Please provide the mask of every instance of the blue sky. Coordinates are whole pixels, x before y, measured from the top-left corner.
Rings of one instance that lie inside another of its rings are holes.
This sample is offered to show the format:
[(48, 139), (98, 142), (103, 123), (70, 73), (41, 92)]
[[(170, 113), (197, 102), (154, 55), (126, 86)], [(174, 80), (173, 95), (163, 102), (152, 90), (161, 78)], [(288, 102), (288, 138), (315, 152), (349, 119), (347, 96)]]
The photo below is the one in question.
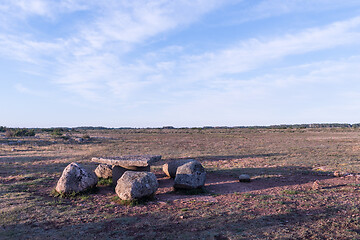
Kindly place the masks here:
[(360, 0), (195, 0), (181, 1), (155, 0), (151, 1), (89, 0), (0, 0), (0, 125), (12, 127), (101, 126), (113, 127), (210, 126), (229, 126), (343, 122), (360, 123)]

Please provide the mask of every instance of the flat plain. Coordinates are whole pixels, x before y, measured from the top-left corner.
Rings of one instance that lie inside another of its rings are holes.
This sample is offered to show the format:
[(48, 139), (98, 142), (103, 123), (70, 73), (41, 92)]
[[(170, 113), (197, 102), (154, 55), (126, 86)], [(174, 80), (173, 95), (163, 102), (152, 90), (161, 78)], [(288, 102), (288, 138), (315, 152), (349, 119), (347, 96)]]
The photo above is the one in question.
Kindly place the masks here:
[[(55, 137), (46, 132), (39, 132), (33, 137), (6, 137), (0, 134), (0, 239), (7, 239), (360, 239), (360, 180), (357, 175), (360, 171), (360, 128), (273, 129), (229, 128), (195, 128), (191, 129), (125, 129), (73, 130), (66, 133), (66, 137)], [(126, 204), (118, 199), (112, 185), (99, 183), (96, 191), (65, 198), (55, 197), (52, 192), (64, 168), (71, 162), (80, 163), (91, 171), (98, 165), (91, 161), (91, 157), (107, 157), (139, 154), (162, 155), (162, 160), (150, 168), (156, 174), (160, 186), (154, 198), (146, 202)], [(172, 180), (167, 178), (162, 171), (162, 164), (169, 161), (189, 158), (200, 160), (207, 172), (207, 181), (203, 191), (179, 192), (172, 190)], [(239, 174), (250, 174), (252, 181), (248, 183), (238, 182)]]

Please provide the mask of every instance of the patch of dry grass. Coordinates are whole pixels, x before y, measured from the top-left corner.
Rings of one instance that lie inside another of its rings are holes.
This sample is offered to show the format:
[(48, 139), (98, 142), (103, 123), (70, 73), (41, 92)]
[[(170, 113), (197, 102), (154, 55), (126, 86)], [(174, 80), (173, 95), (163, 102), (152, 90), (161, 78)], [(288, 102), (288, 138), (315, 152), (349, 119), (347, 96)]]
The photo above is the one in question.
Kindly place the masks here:
[(155, 200), (133, 206), (120, 204), (114, 199), (115, 193), (100, 185), (100, 194), (89, 194), (69, 199), (55, 198), (49, 195), (66, 164), (74, 161), (82, 163), (89, 169), (94, 170), (96, 165), (90, 162), (91, 157), (143, 154), (160, 154), (164, 159), (151, 168), (158, 172), (165, 161), (183, 158), (195, 158), (202, 162), (208, 171), (236, 177), (240, 173), (250, 174), (253, 180), (268, 178), (270, 182), (294, 176), (305, 176), (313, 174), (327, 174), (335, 170), (356, 173), (360, 173), (360, 131), (356, 129), (283, 129), (279, 130), (265, 129), (123, 129), (121, 130), (90, 130), (71, 133), (71, 137), (90, 136), (90, 140), (83, 143), (74, 142), (64, 139), (55, 139), (45, 132), (34, 137), (11, 139), (0, 138), (0, 239), (16, 239), (29, 238), (34, 239), (59, 238), (76, 239), (79, 235), (84, 238), (129, 239), (290, 239), (358, 239), (360, 231), (360, 186), (356, 179), (348, 180), (344, 177), (341, 184), (330, 181), (318, 190), (312, 190), (310, 186), (287, 186), (286, 182), (282, 186), (244, 193), (218, 194), (196, 200), (180, 200), (161, 202)]

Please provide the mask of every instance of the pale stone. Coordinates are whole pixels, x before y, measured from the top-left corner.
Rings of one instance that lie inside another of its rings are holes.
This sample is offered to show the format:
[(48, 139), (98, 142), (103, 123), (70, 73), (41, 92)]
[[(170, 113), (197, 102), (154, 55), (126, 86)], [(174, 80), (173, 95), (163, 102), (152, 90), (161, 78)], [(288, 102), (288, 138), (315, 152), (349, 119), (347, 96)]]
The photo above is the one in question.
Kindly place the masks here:
[(60, 178), (55, 189), (57, 192), (67, 194), (65, 193), (69, 193), (76, 192), (76, 193), (81, 192), (93, 187), (97, 184), (98, 178), (95, 174), (94, 172), (89, 172), (84, 169), (80, 164), (74, 162), (70, 164), (64, 169), (64, 170), (61, 177)]
[(112, 177), (113, 183), (117, 183), (118, 179), (127, 171), (135, 171), (150, 172), (150, 166), (142, 167), (128, 167), (114, 166), (112, 170)]
[(174, 182), (174, 188), (181, 189), (194, 189), (203, 187), (205, 183), (206, 177), (206, 173), (204, 168), (201, 164), (201, 163), (195, 160), (190, 162), (189, 162), (177, 168), (176, 176)]
[(155, 193), (158, 188), (158, 182), (156, 177), (154, 173), (148, 172), (144, 172), (126, 171), (118, 181), (115, 190), (120, 199), (125, 200), (132, 200), (151, 196)]
[(131, 156), (126, 156), (110, 158), (92, 158), (92, 161), (95, 162), (106, 164), (114, 166), (129, 167), (146, 167), (155, 162), (161, 160), (161, 156), (159, 155), (129, 155)]
[(164, 164), (162, 170), (163, 168), (163, 171), (168, 177), (175, 178), (178, 167), (183, 165), (189, 162), (194, 161), (194, 159), (182, 159), (180, 160), (174, 160)]
[(106, 179), (111, 178), (113, 174), (112, 172), (113, 170), (111, 165), (103, 164), (99, 164), (97, 168), (95, 169), (95, 173), (97, 176), (97, 177)]
[(314, 181), (314, 182), (312, 186), (312, 190), (319, 190), (323, 188), (322, 185), (319, 180), (318, 180)]

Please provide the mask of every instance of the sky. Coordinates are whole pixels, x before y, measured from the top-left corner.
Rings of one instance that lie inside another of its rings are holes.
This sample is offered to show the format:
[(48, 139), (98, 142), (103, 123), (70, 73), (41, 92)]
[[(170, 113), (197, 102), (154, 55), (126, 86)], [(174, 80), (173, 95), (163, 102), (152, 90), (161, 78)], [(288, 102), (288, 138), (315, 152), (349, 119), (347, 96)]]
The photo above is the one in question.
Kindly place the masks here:
[(15, 127), (65, 127), (88, 126), (123, 127), (151, 127), (244, 126), (313, 123), (360, 123), (360, 0), (153, 0), (149, 1), (141, 0), (0, 0), (0, 126)]

